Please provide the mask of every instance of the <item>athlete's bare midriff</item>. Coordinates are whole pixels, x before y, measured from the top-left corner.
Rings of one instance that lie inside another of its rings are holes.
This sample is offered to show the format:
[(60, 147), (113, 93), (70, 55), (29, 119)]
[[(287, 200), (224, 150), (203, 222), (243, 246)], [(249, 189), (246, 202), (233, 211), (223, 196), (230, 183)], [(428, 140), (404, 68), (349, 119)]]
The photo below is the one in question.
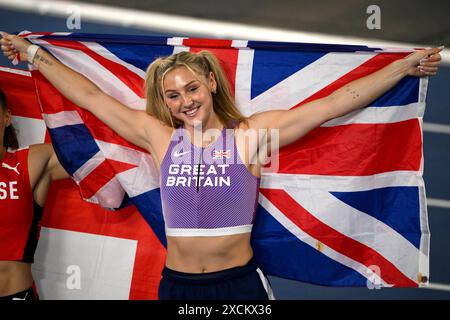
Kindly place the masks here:
[(177, 237), (167, 236), (167, 249), (166, 266), (173, 270), (188, 273), (201, 273), (218, 271), (234, 267), (245, 265), (253, 256), (253, 252), (250, 243), (250, 239), (251, 233), (244, 233), (235, 235), (208, 237)]
[(31, 270), (31, 264), (23, 262), (15, 261), (0, 261), (0, 297), (11, 295), (25, 290), (31, 287), (33, 280)]

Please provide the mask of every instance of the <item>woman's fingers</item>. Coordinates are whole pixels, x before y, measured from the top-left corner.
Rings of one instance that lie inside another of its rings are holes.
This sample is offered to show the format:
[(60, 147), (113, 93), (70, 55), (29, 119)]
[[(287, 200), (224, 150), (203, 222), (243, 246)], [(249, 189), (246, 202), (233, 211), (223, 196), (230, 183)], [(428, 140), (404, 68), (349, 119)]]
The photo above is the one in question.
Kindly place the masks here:
[(10, 60), (14, 60), (14, 59), (16, 55), (15, 53), (9, 52), (2, 52), (4, 53), (2, 54)]
[(3, 51), (3, 55), (7, 56), (7, 57), (11, 55), (16, 54), (14, 52), (10, 50), (5, 50), (7, 51)]
[(439, 46), (441, 47), (436, 47), (429, 49), (425, 50), (425, 51), (429, 57), (430, 56), (436, 54), (437, 54), (443, 50), (444, 48), (444, 46)]
[(438, 65), (442, 59), (441, 55), (439, 53), (431, 56), (422, 58), (419, 62), (420, 62), (421, 65), (429, 65), (427, 64), (434, 65)]
[(3, 51), (3, 48), (6, 48), (11, 46), (11, 43), (8, 41), (4, 39), (2, 39), (1, 38), (0, 43)]
[(9, 60), (10, 56), (14, 56), (17, 54), (12, 50), (3, 50), (2, 48), (3, 54), (3, 55), (7, 57)]
[(439, 66), (442, 59), (441, 55), (439, 53), (444, 49), (444, 45), (439, 47), (434, 47), (434, 48), (418, 50), (413, 52), (404, 58), (407, 62), (409, 64), (408, 75), (417, 76), (421, 77), (424, 76), (429, 76), (436, 75)]
[(417, 66), (420, 62), (421, 65), (427, 65), (428, 67), (427, 63), (432, 63), (441, 61), (441, 55), (438, 53), (443, 50), (444, 46), (439, 46), (441, 47), (437, 47), (415, 51), (409, 55), (404, 59), (406, 59), (411, 62), (412, 67), (413, 67)]
[(440, 61), (442, 56), (438, 53), (443, 50), (444, 46), (439, 46), (441, 47), (436, 47), (434, 48), (417, 51), (415, 53), (411, 54), (407, 57), (412, 56), (417, 59), (419, 59), (419, 62), (426, 61)]
[(4, 32), (0, 32), (0, 35), (3, 37), (0, 39), (1, 49), (2, 51), (4, 56), (8, 58), (10, 60), (14, 60), (16, 56), (16, 50), (9, 39), (8, 38), (9, 34), (8, 34)]
[(436, 72), (438, 71), (438, 67), (431, 67), (419, 66), (418, 69), (422, 71), (429, 72)]
[(15, 48), (11, 45), (7, 43), (3, 44), (1, 46), (2, 51), (3, 50), (11, 50)]
[(432, 63), (428, 64), (422, 64), (418, 65), (418, 67), (429, 68), (437, 68), (435, 69), (439, 68), (440, 64), (439, 63), (435, 64), (437, 63)]
[(427, 68), (420, 66), (416, 68), (416, 72), (415, 72), (417, 76), (432, 76), (437, 74), (437, 68)]
[(0, 30), (0, 34), (2, 38), (3, 39), (9, 41), (14, 37), (14, 35), (1, 31)]
[(1, 50), (4, 51), (15, 50), (15, 49), (11, 42), (3, 38), (0, 41), (1, 46)]
[(431, 55), (429, 59), (432, 60), (439, 61), (443, 58), (442, 57), (440, 53), (436, 53), (436, 54)]
[(422, 59), (419, 60), (419, 64), (414, 72), (417, 76), (433, 76), (437, 74), (438, 68), (442, 59), (441, 55), (438, 53), (443, 50), (444, 46), (427, 49), (422, 51), (424, 55)]
[(6, 56), (12, 54), (14, 54), (14, 51), (10, 49), (4, 49), (2, 45), (2, 50), (4, 55)]
[(434, 54), (430, 56), (427, 56), (421, 59), (420, 61), (431, 61), (435, 62), (443, 60), (442, 59), (441, 55), (438, 53), (436, 54)]
[(0, 38), (0, 43), (2, 46), (2, 51), (4, 45), (7, 49), (7, 47), (11, 47), (12, 45), (10, 38), (11, 38), (9, 34), (5, 32), (1, 32), (0, 30), (1, 40)]
[(439, 53), (435, 53), (437, 54), (427, 55), (420, 60), (424, 60), (439, 61), (441, 60), (441, 54)]

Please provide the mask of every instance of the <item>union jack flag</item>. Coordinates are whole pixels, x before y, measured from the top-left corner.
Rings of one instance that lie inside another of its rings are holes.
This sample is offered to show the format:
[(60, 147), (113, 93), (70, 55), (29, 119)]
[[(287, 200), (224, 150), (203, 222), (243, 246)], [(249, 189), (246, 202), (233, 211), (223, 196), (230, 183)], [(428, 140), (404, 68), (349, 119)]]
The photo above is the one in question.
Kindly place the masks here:
[(231, 150), (214, 150), (213, 153), (213, 159), (227, 159), (231, 157)]
[[(415, 287), (427, 285), (429, 276), (429, 234), (423, 173), (422, 134), (421, 129), (428, 83), (426, 78), (406, 77), (392, 89), (363, 109), (325, 123), (294, 143), (280, 150), (278, 172), (262, 172), (259, 204), (252, 236), (252, 243), (257, 261), (267, 274), (321, 285), (340, 286), (366, 286), (369, 281), (385, 286)], [(226, 73), (239, 108), (246, 117), (265, 110), (297, 108), (308, 102), (326, 96), (351, 81), (369, 74), (411, 53), (393, 49), (361, 46), (202, 39), (67, 33), (34, 33), (23, 35), (33, 42), (42, 46), (66, 65), (82, 73), (108, 94), (132, 108), (144, 109), (145, 101), (143, 88), (146, 68), (155, 58), (182, 51), (210, 50), (218, 57)], [(81, 109), (63, 97), (36, 71), (32, 71), (43, 116), (61, 163), (73, 177), (86, 200), (111, 208), (118, 208), (133, 202), (164, 246), (165, 238), (159, 190), (159, 178), (150, 155), (145, 151), (127, 142), (89, 113)]]

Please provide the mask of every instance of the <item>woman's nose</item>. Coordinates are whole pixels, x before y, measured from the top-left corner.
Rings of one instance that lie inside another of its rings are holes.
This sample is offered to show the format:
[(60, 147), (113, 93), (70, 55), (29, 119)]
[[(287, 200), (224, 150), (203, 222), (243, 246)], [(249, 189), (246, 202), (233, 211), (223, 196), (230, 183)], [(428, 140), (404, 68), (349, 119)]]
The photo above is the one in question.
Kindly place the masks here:
[(190, 106), (192, 103), (192, 99), (191, 97), (187, 95), (183, 95), (182, 98), (183, 106)]

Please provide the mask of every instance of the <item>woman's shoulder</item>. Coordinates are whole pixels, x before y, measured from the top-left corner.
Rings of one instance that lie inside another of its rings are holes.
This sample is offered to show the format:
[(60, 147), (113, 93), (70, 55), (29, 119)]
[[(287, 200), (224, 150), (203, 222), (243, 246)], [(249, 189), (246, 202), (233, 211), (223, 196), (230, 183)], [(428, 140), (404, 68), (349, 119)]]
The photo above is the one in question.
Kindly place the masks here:
[(237, 119), (235, 124), (232, 128), (236, 131), (237, 130), (243, 131), (246, 131), (254, 128), (255, 121), (250, 117), (247, 117), (238, 121)]
[(8, 148), (6, 151), (6, 155), (13, 158), (27, 159), (29, 156), (30, 150), (32, 146), (24, 146), (26, 147), (14, 148)]

